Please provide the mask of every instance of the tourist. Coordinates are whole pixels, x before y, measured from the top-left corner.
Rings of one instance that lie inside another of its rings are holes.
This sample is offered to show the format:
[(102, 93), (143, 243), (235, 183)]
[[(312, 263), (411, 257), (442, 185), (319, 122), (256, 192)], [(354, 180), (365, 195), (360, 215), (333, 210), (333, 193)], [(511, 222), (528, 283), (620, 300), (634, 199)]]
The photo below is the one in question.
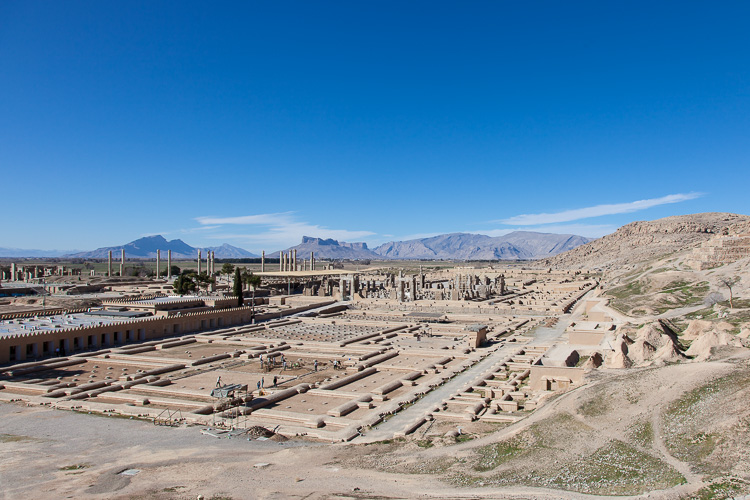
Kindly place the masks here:
[(277, 386), (277, 376), (274, 376), (273, 381), (273, 387), (276, 388)]

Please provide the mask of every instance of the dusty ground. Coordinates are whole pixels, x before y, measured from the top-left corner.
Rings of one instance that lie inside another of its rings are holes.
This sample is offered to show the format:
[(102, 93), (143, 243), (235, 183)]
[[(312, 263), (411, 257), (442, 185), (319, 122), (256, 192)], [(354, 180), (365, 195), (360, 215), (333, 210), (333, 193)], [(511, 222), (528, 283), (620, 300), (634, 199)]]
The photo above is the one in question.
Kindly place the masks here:
[(73, 296), (71, 297), (49, 296), (45, 298), (43, 307), (43, 301), (41, 296), (11, 297), (0, 299), (0, 314), (16, 313), (41, 312), (45, 307), (47, 310), (61, 308), (73, 309), (93, 307), (101, 305), (101, 301), (94, 299), (83, 299)]
[[(726, 349), (721, 360), (624, 371), (601, 371), (591, 383), (565, 394), (517, 424), (507, 426), (467, 425), (458, 439), (441, 437), (447, 427), (435, 427), (424, 435), (420, 430), (409, 440), (357, 445), (327, 445), (298, 441), (282, 442), (218, 438), (200, 433), (201, 428), (163, 428), (144, 421), (81, 414), (13, 404), (0, 404), (0, 498), (155, 498), (159, 499), (226, 498), (578, 498), (584, 495), (638, 495), (651, 491), (650, 498), (717, 498), (750, 493), (750, 369), (747, 349)], [(119, 474), (124, 469), (139, 469), (134, 477)]]

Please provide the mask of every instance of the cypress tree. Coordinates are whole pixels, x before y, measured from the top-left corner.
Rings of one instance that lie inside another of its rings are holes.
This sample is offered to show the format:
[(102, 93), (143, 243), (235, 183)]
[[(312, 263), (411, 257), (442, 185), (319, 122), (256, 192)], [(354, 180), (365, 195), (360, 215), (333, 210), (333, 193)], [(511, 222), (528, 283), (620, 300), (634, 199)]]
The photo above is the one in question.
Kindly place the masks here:
[(233, 289), (233, 293), (238, 299), (238, 305), (242, 307), (243, 303), (242, 277), (239, 267), (235, 268)]

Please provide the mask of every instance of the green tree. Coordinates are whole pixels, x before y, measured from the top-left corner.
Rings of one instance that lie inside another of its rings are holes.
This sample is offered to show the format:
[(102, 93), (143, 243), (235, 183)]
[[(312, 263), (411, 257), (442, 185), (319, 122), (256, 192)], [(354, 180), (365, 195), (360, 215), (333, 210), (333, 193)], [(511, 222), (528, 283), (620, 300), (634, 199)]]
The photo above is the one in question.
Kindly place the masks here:
[(205, 287), (207, 291), (209, 286), (215, 283), (215, 279), (210, 276), (206, 272), (202, 272), (194, 277), (199, 287), (203, 288)]
[(720, 285), (727, 288), (729, 292), (729, 298), (730, 308), (733, 308), (733, 287), (740, 282), (740, 276), (734, 276), (732, 277), (723, 277), (718, 280)]
[(194, 292), (196, 289), (196, 284), (193, 280), (191, 276), (186, 274), (180, 274), (174, 282), (173, 287), (176, 293), (180, 295), (183, 295)]
[(234, 271), (235, 271), (233, 287), (233, 295), (238, 298), (238, 306), (243, 306), (243, 292), (242, 288), (243, 286), (241, 272), (239, 268), (235, 268)]
[(256, 289), (261, 283), (261, 277), (253, 274), (252, 272), (248, 273), (246, 271), (243, 275), (243, 281), (251, 287), (252, 293), (252, 302), (253, 312), (252, 314), (254, 318), (255, 294)]
[[(172, 264), (171, 269), (171, 276), (176, 276), (180, 275), (181, 271), (181, 269), (177, 266)], [(159, 271), (159, 276), (166, 276), (168, 275), (166, 268), (164, 271)]]
[(231, 274), (235, 271), (235, 267), (233, 264), (229, 263), (224, 263), (221, 269), (221, 273), (227, 275)]
[(249, 273), (245, 272), (243, 275), (243, 282), (247, 284), (254, 289), (260, 286), (261, 280), (260, 276), (255, 275), (251, 272)]

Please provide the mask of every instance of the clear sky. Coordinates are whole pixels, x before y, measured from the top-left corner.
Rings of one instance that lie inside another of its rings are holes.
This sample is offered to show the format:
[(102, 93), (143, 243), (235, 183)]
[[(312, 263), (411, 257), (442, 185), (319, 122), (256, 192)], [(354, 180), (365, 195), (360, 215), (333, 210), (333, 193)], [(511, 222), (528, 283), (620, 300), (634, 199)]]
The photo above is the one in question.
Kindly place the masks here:
[(289, 247), (305, 235), (375, 243), (449, 232), (475, 232), (496, 235), (517, 229), (601, 236), (628, 222), (703, 211), (750, 213), (750, 2), (601, 2), (436, 2), (267, 2), (7, 1), (0, 2), (0, 247), (85, 249), (122, 244), (144, 235), (159, 234), (202, 247), (229, 243), (256, 252)]

